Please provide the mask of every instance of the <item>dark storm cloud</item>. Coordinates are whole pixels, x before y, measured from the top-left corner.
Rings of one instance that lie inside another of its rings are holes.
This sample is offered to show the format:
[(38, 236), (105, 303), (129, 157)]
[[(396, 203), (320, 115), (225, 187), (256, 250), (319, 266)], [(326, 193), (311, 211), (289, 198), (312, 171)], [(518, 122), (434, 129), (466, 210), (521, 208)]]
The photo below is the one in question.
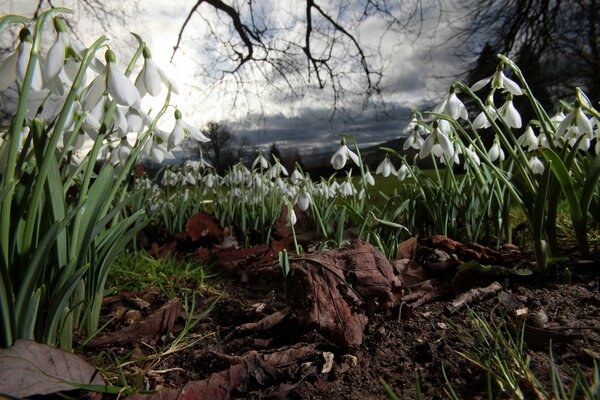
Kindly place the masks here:
[[(329, 111), (322, 109), (303, 109), (295, 117), (288, 117), (281, 114), (271, 115), (261, 120), (261, 124), (249, 125), (240, 124), (235, 128), (238, 138), (245, 138), (250, 146), (265, 148), (276, 142), (279, 149), (297, 149), (301, 152), (322, 151), (335, 150), (340, 142), (340, 134), (352, 135), (357, 141), (361, 147), (377, 144), (401, 136), (411, 117), (411, 109), (402, 105), (394, 104), (388, 108), (386, 115), (370, 110), (351, 113), (355, 117), (351, 119), (336, 117), (332, 120)], [(248, 120), (253, 120), (252, 115)]]

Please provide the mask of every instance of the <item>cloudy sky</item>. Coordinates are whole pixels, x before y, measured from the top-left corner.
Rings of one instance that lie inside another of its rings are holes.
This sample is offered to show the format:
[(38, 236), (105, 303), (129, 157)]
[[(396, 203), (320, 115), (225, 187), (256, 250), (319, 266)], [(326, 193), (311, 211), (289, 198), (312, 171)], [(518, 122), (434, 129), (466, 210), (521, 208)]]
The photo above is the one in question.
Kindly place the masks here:
[[(238, 137), (246, 137), (250, 146), (267, 146), (276, 141), (281, 148), (297, 148), (302, 152), (333, 150), (339, 142), (339, 133), (353, 134), (361, 146), (375, 144), (401, 136), (413, 110), (429, 107), (443, 97), (451, 80), (441, 78), (460, 73), (460, 67), (450, 47), (434, 46), (447, 39), (449, 32), (436, 16), (437, 8), (424, 6), (420, 24), (391, 28), (383, 15), (372, 15), (355, 24), (364, 9), (361, 1), (321, 1), (323, 7), (347, 26), (354, 27), (351, 31), (364, 50), (369, 64), (382, 71), (381, 94), (377, 100), (365, 103), (364, 82), (350, 45), (335, 47), (331, 54), (337, 68), (345, 73), (340, 82), (348, 89), (337, 100), (338, 109), (333, 110), (334, 99), (330, 81), (323, 90), (316, 88), (316, 77), (308, 75), (308, 64), (305, 58), (297, 56), (298, 74), (290, 74), (290, 86), (268, 66), (249, 68), (239, 77), (218, 72), (236, 66), (227, 60), (227, 48), (214, 40), (213, 33), (234, 43), (239, 40), (226, 17), (205, 4), (192, 16), (182, 38), (180, 49), (170, 61), (179, 31), (196, 0), (99, 1), (104, 11), (122, 17), (118, 18), (100, 12), (96, 15), (77, 0), (55, 0), (52, 4), (68, 6), (76, 11), (74, 26), (84, 44), (89, 44), (102, 33), (107, 33), (112, 47), (117, 49), (122, 59), (132, 52), (136, 44), (129, 32), (136, 32), (144, 38), (158, 64), (166, 68), (179, 83), (181, 93), (173, 99), (187, 121), (201, 128), (210, 120), (228, 124)], [(275, 46), (296, 42), (302, 44), (305, 31), (303, 21), (305, 13), (304, 2), (295, 0), (258, 0), (254, 17), (274, 29), (267, 32), (269, 43)], [(39, 1), (0, 0), (0, 13), (31, 15)], [(326, 38), (318, 36), (316, 31), (313, 45), (317, 52), (325, 49)], [(315, 17), (315, 31), (322, 27), (327, 33), (327, 23)], [(390, 10), (398, 17), (404, 17), (405, 10), (397, 8)], [(397, 7), (405, 7), (409, 2), (399, 0)], [(336, 37), (342, 44), (344, 38)]]

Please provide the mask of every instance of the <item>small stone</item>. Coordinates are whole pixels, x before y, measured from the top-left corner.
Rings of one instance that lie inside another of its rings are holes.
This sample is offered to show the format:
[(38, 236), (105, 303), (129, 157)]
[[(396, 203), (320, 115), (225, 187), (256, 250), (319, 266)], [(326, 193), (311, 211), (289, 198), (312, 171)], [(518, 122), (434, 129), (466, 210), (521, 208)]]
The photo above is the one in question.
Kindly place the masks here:
[(322, 368), (321, 373), (326, 373), (330, 372), (333, 366), (334, 356), (335, 355), (331, 352), (323, 352), (323, 357), (325, 361)]
[(350, 354), (346, 354), (341, 356), (341, 360), (348, 365), (353, 368), (358, 366), (358, 360), (356, 356)]
[(521, 319), (525, 318), (528, 314), (529, 311), (527, 307), (523, 307), (525, 308), (522, 308), (515, 310), (515, 317)]
[(547, 315), (544, 310), (545, 309), (539, 309), (538, 311), (533, 314), (532, 315), (532, 320), (535, 326), (539, 328), (541, 328), (545, 327), (548, 322), (549, 319)]

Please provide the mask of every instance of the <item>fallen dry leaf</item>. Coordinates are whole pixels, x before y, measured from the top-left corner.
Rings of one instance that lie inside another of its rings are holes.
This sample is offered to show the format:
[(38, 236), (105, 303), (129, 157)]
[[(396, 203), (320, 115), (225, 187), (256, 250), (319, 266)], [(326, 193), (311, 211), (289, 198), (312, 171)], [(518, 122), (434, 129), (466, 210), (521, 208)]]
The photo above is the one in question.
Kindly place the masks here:
[(368, 321), (365, 310), (369, 307), (386, 309), (395, 302), (394, 292), (401, 291), (401, 283), (394, 275), (392, 267), (383, 254), (370, 245), (359, 241), (355, 241), (347, 248), (327, 252), (311, 253), (290, 257), (291, 279), (291, 305), (297, 312), (298, 318), (302, 324), (316, 327), (321, 334), (347, 350), (355, 351), (362, 342), (364, 328)]
[(270, 386), (288, 379), (294, 374), (296, 369), (300, 368), (300, 363), (305, 359), (315, 353), (316, 344), (302, 344), (295, 346), (281, 349), (267, 354), (251, 352), (243, 356), (229, 356), (222, 354), (214, 354), (214, 356), (233, 364), (223, 371), (211, 374), (208, 378), (202, 380), (189, 382), (180, 389), (163, 389), (154, 394), (144, 395), (136, 394), (128, 398), (132, 400), (192, 400), (200, 399), (223, 400), (229, 399), (233, 391), (244, 393), (248, 390), (250, 384), (257, 384), (263, 386)]
[(217, 223), (213, 216), (201, 211), (189, 218), (186, 224), (185, 230), (193, 242), (203, 238), (213, 239), (213, 240), (222, 238), (224, 234), (223, 230)]
[(94, 347), (112, 345), (122, 345), (129, 344), (135, 341), (146, 341), (155, 342), (163, 333), (168, 332), (172, 329), (176, 321), (182, 314), (183, 310), (179, 299), (175, 298), (170, 300), (148, 317), (142, 320), (113, 333), (95, 338), (89, 342), (88, 347)]
[(37, 343), (33, 341), (20, 339), (10, 348), (0, 350), (0, 394), (20, 398), (48, 394), (76, 389), (72, 383), (83, 384), (104, 385), (105, 383), (94, 367), (78, 356), (68, 352), (48, 345)]

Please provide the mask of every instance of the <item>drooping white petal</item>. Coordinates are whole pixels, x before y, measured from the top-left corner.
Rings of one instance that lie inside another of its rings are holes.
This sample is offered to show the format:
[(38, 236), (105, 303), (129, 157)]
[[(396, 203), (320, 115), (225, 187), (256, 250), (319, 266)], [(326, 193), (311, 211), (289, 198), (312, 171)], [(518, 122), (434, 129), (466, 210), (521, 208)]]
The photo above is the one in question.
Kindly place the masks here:
[(11, 85), (16, 81), (16, 69), (18, 57), (16, 50), (3, 60), (0, 63), (0, 91), (3, 91)]
[(121, 165), (125, 164), (128, 158), (131, 153), (132, 149), (131, 147), (125, 138), (123, 138), (120, 143), (120, 147), (119, 145), (117, 156), (118, 154), (118, 160)]
[(46, 82), (50, 82), (57, 78), (63, 68), (64, 63), (65, 59), (65, 48), (67, 41), (65, 32), (58, 32), (56, 40), (50, 49), (46, 58), (45, 63), (44, 74), (44, 78)]
[[(498, 158), (503, 159), (503, 153), (498, 143), (496, 141), (489, 150), (488, 153), (488, 157), (491, 162), (495, 162)], [(502, 152), (502, 157), (501, 155)]]
[(210, 138), (207, 137), (198, 129), (189, 125), (190, 124), (185, 124), (187, 130), (191, 138), (192, 138), (197, 141), (202, 142), (210, 142)]
[(146, 90), (152, 96), (158, 96), (161, 92), (162, 87), (161, 84), (161, 77), (158, 71), (158, 69), (153, 59), (151, 58), (145, 58), (145, 64), (142, 70), (143, 78)]
[(347, 154), (354, 163), (358, 166), (360, 166), (360, 160), (358, 156), (358, 155), (348, 148), (347, 149)]
[(491, 81), (492, 77), (487, 77), (489, 78), (485, 78), (477, 82), (471, 86), (471, 90), (475, 92), (483, 88), (484, 87)]
[(162, 80), (165, 84), (166, 86), (171, 88), (171, 91), (175, 94), (179, 94), (179, 89), (176, 81), (173, 79), (171, 77), (165, 70), (160, 67), (157, 66), (158, 72), (160, 75)]
[(593, 133), (593, 129), (589, 119), (588, 118), (582, 111), (580, 107), (577, 107), (574, 112), (575, 112), (576, 116), (576, 121), (579, 132), (580, 135)]
[(301, 189), (300, 189), (296, 198), (296, 203), (302, 211), (306, 211), (310, 205), (312, 201), (312, 199), (309, 193), (303, 188)]
[(440, 145), (444, 154), (451, 160), (454, 156), (454, 151), (455, 153), (454, 147), (448, 136), (443, 132), (439, 130), (437, 136), (438, 142)]
[(128, 131), (131, 132), (139, 132), (142, 130), (143, 124), (143, 119), (139, 112), (134, 108), (129, 108), (129, 109), (126, 116), (128, 127)]
[(405, 179), (409, 172), (407, 167), (405, 164), (401, 164), (403, 165), (398, 169), (397, 174), (398, 180), (402, 181)]
[(422, 159), (426, 158), (431, 153), (433, 146), (435, 143), (435, 138), (433, 133), (431, 133), (425, 140), (419, 151), (419, 157)]
[(174, 128), (169, 136), (168, 141), (168, 145), (167, 149), (170, 151), (177, 146), (184, 140), (185, 136), (184, 130), (183, 123), (181, 119), (176, 119)]
[(113, 116), (115, 124), (120, 132), (121, 133), (125, 135), (128, 133), (128, 122), (126, 117), (120, 107), (116, 107)]
[(138, 91), (134, 85), (113, 62), (109, 62), (107, 66), (107, 72), (108, 76), (107, 83), (107, 88), (109, 93), (118, 104), (128, 106), (132, 106), (140, 101), (140, 96)]
[(333, 168), (337, 170), (342, 169), (345, 165), (347, 160), (347, 156), (346, 152), (344, 152), (342, 148), (339, 148), (332, 156), (330, 162)]
[(103, 94), (106, 89), (105, 82), (105, 76), (102, 74), (96, 77), (88, 87), (87, 87), (83, 96), (83, 108), (85, 111), (89, 111), (95, 108), (99, 103), (102, 98)]
[(502, 113), (506, 122), (509, 127), (516, 128), (521, 128), (522, 124), (521, 116), (520, 115), (514, 106), (512, 101), (507, 101), (502, 108)]
[(502, 81), (504, 86), (508, 91), (514, 95), (522, 95), (523, 93), (518, 84), (512, 80), (503, 75), (503, 79)]

